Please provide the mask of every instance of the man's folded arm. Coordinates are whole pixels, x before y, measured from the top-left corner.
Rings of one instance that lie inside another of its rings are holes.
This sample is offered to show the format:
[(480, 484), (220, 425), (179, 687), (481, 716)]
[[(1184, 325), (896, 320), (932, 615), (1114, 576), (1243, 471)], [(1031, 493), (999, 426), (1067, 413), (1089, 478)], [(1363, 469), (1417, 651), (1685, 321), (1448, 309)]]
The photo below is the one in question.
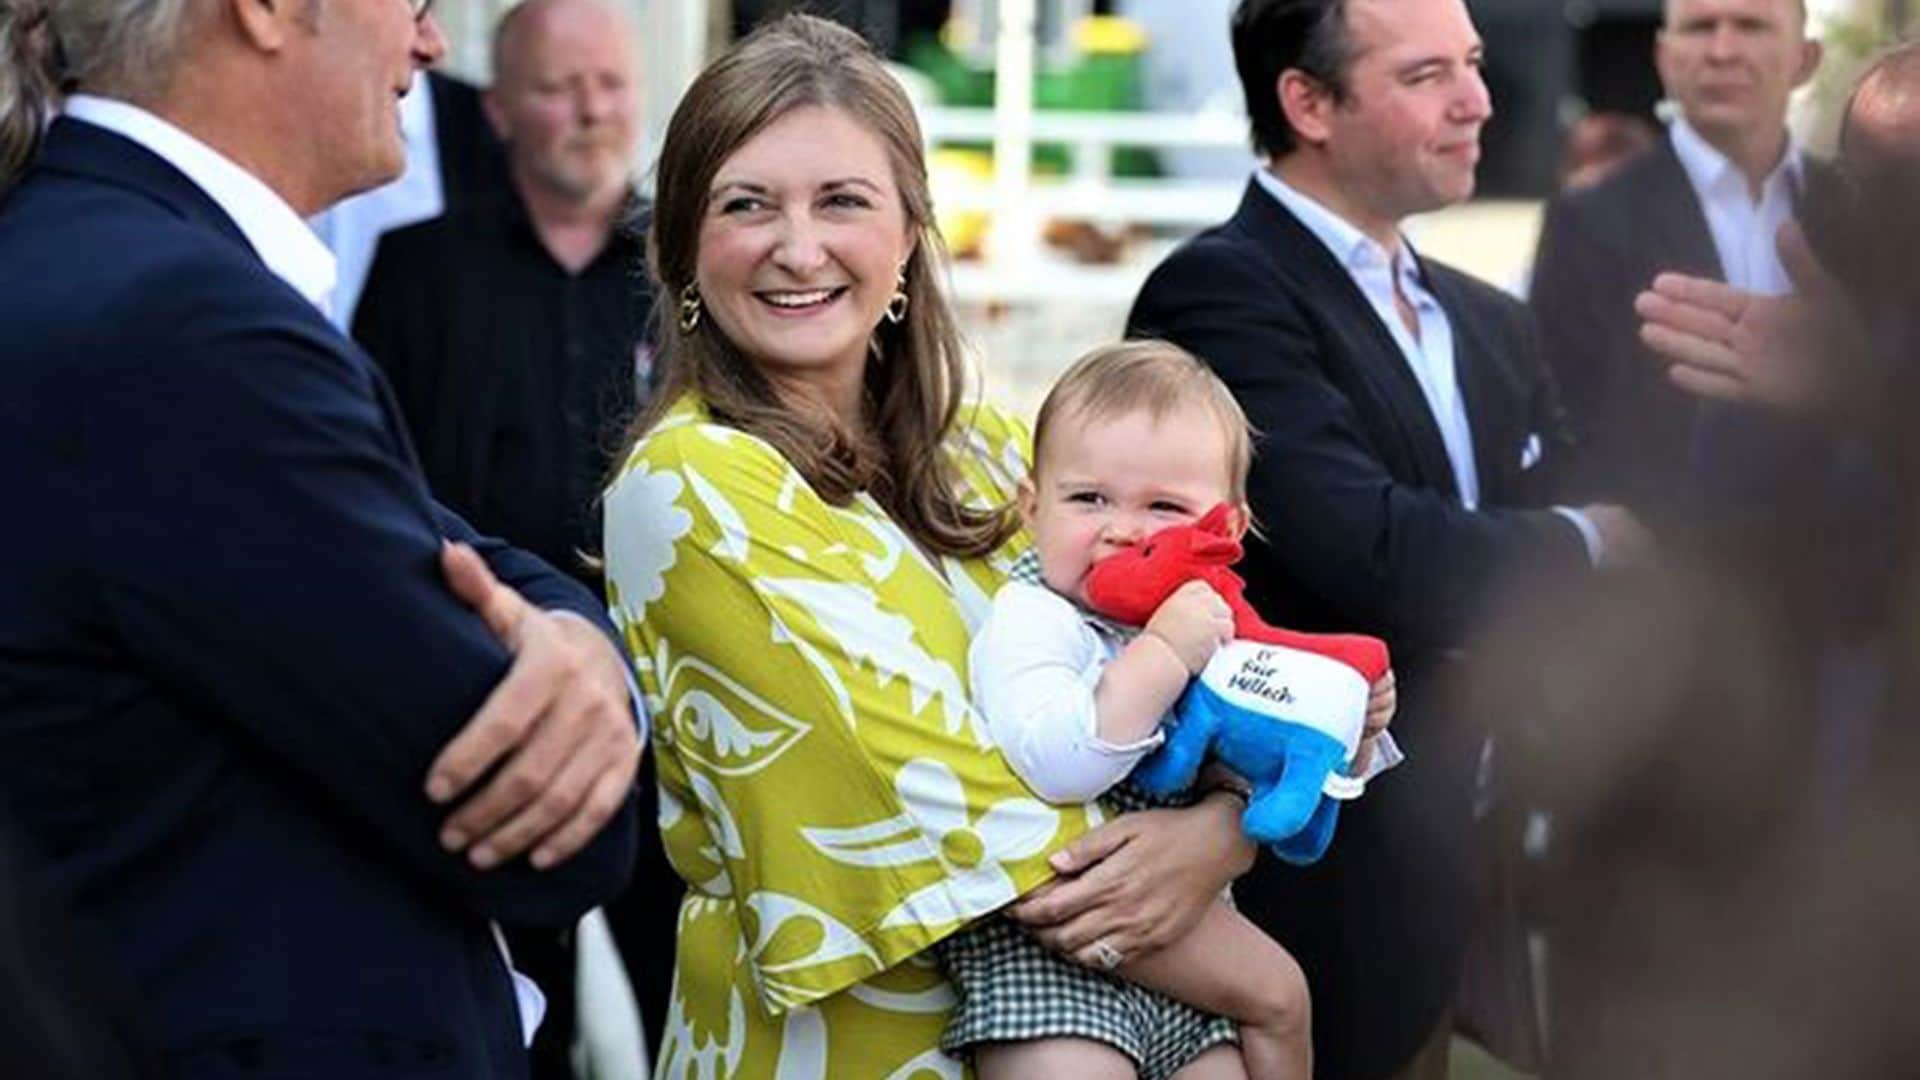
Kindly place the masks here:
[(478, 532), (458, 514), (436, 501), (432, 505), (438, 530), (445, 539), (473, 546), (500, 582), (520, 593), (528, 602), (541, 609), (584, 619), (605, 637), (621, 661), (641, 745), (647, 744), (650, 733), (650, 719), (620, 636), (611, 621), (605, 601), (572, 578), (560, 572), (539, 557), (493, 537)]
[(480, 533), (455, 512), (436, 502), (430, 502), (434, 530), (447, 540), (464, 543), (473, 548), (487, 563), (500, 582), (516, 590), (532, 604), (544, 610), (570, 612), (588, 620), (618, 648), (618, 636), (608, 616), (605, 601), (574, 579), (554, 568), (543, 559), (492, 536)]
[[(129, 649), (235, 735), (285, 764), (290, 782), (311, 785), (315, 806), (384, 849), (398, 869), (450, 892), (484, 915), (533, 922), (566, 922), (622, 886), (630, 866), (636, 823), (632, 796), (585, 850), (549, 871), (535, 871), (523, 860), (483, 873), (441, 847), (436, 836), (447, 811), (423, 793), (429, 766), (509, 669), (510, 656), (482, 619), (453, 596), (441, 574), (442, 531), (452, 517), (434, 506), (380, 403), (373, 373), (301, 321), (258, 316), (246, 299), (203, 296), (162, 358), (129, 357), (97, 385), (84, 406), (94, 494), (88, 527), (108, 618)], [(560, 607), (606, 625), (593, 598), (543, 563), (467, 532), (500, 575), (542, 607)]]

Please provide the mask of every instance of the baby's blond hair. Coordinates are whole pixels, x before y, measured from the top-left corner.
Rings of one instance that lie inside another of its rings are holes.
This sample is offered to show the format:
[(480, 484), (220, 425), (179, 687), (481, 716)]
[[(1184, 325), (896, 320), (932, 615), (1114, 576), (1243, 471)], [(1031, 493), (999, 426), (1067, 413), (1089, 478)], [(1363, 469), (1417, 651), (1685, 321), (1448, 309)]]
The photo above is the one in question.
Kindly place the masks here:
[(1252, 456), (1252, 428), (1237, 401), (1222, 381), (1197, 358), (1178, 346), (1160, 339), (1138, 339), (1096, 347), (1076, 360), (1050, 390), (1039, 411), (1034, 428), (1034, 470), (1039, 471), (1049, 430), (1066, 421), (1106, 420), (1144, 409), (1157, 422), (1182, 405), (1198, 404), (1214, 417), (1228, 440), (1228, 478), (1234, 503), (1244, 505), (1247, 500), (1246, 484)]

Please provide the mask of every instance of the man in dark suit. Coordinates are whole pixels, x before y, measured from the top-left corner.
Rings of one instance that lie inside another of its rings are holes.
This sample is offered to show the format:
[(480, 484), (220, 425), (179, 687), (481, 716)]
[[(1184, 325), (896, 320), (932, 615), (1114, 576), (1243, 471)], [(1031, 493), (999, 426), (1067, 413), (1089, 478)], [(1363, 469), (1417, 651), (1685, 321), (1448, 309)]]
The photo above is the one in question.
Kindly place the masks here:
[(1785, 126), (1789, 96), (1818, 66), (1821, 46), (1807, 37), (1803, 0), (1668, 0), (1654, 58), (1667, 94), (1679, 109), (1669, 131), (1653, 151), (1595, 187), (1565, 194), (1548, 205), (1529, 297), (1541, 329), (1543, 349), (1586, 444), (1580, 462), (1564, 477), (1568, 496), (1622, 501), (1668, 520), (1692, 500), (1699, 473), (1719, 464), (1703, 458), (1698, 406), (1665, 380), (1635, 339), (1634, 297), (1662, 270), (1712, 278), (1767, 295), (1787, 291), (1791, 285), (1774, 254), (1773, 239), (1817, 165), (1805, 159)]
[(1312, 988), (1316, 1075), (1338, 1079), (1444, 1075), (1452, 1001), (1473, 903), (1468, 855), (1476, 771), (1486, 750), (1489, 718), (1463, 714), (1441, 702), (1443, 672), (1493, 605), (1502, 575), (1581, 575), (1593, 564), (1627, 558), (1647, 541), (1632, 516), (1611, 506), (1559, 511), (1541, 505), (1539, 475), (1561, 443), (1553, 385), (1539, 364), (1526, 310), (1489, 287), (1413, 253), (1399, 230), (1405, 216), (1459, 202), (1472, 194), (1479, 132), (1491, 109), (1479, 72), (1481, 45), (1461, 0), (1243, 0), (1232, 19), (1234, 48), (1257, 148), (1267, 159), (1233, 218), (1186, 243), (1148, 278), (1129, 320), (1130, 333), (1168, 337), (1205, 359), (1233, 390), (1262, 436), (1248, 490), (1267, 540), (1251, 545), (1243, 567), (1255, 605), (1293, 626), (1380, 634), (1392, 645), (1403, 704), (1394, 728), (1409, 761), (1343, 812), (1340, 832), (1323, 862), (1300, 871), (1264, 857), (1235, 890), (1242, 908), (1299, 958)]
[[(0, 298), (0, 404), (10, 436), (0, 448), (0, 477), (15, 511), (0, 549), (0, 800), (99, 953), (128, 975), (174, 1077), (526, 1076), (525, 1028), (537, 1021), (537, 996), (514, 981), (491, 920), (567, 922), (626, 882), (633, 852), (637, 729), (625, 667), (597, 599), (540, 561), (479, 535), (430, 498), (379, 370), (321, 317), (332, 265), (301, 217), (400, 170), (396, 97), (446, 45), (424, 4), (334, 0), (319, 19), (311, 5), (222, 0), (123, 0), (54, 7), (50, 17), (78, 86), (35, 160), (0, 204), (0, 265), (21, 269)], [(6, 63), (52, 67), (51, 56), (7, 55)]]

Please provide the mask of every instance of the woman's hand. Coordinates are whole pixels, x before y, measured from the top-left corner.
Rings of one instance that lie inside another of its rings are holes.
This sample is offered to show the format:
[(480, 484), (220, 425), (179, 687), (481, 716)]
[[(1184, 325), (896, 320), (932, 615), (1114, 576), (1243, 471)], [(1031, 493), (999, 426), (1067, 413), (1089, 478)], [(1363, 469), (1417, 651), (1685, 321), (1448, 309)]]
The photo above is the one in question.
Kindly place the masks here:
[(1186, 809), (1129, 812), (1095, 829), (1049, 860), (1061, 876), (1032, 892), (1007, 910), (1043, 944), (1088, 966), (1105, 969), (1119, 963), (1112, 957), (1133, 958), (1156, 950), (1186, 934), (1226, 885), (1251, 866), (1256, 849), (1240, 832), (1239, 819), (1244, 804), (1234, 795), (1219, 792)]

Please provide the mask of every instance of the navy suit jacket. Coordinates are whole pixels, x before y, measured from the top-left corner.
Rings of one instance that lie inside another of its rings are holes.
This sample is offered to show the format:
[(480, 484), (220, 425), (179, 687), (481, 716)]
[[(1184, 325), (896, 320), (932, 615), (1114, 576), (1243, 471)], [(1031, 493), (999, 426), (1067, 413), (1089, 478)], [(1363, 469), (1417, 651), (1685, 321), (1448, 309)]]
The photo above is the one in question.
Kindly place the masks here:
[(1386, 326), (1327, 247), (1258, 183), (1251, 183), (1235, 216), (1184, 244), (1148, 277), (1129, 318), (1128, 334), (1171, 339), (1204, 360), (1232, 390), (1259, 434), (1248, 496), (1266, 539), (1250, 539), (1242, 569), (1252, 602), (1276, 622), (1308, 630), (1364, 632), (1384, 637), (1393, 649), (1401, 705), (1393, 727), (1410, 760), (1343, 809), (1334, 845), (1321, 863), (1300, 870), (1264, 854), (1234, 894), (1243, 911), (1296, 955), (1312, 988), (1316, 1075), (1326, 1080), (1375, 1080), (1399, 1070), (1426, 1038), (1456, 990), (1471, 911), (1470, 807), (1475, 757), (1491, 722), (1443, 700), (1446, 668), (1493, 607), (1500, 578), (1583, 572), (1587, 558), (1576, 526), (1541, 506), (1542, 474), (1561, 443), (1559, 408), (1523, 306), (1478, 281), (1429, 260), (1420, 269), (1453, 328), (1457, 377), (1471, 424), (1481, 497), (1478, 511), (1462, 507), (1442, 437), (1414, 375)]
[[(1751, 503), (1816, 449), (1817, 439), (1759, 411), (1701, 402), (1671, 385), (1664, 368), (1640, 342), (1634, 299), (1662, 271), (1720, 280), (1726, 278), (1703, 207), (1669, 138), (1598, 185), (1559, 196), (1546, 208), (1529, 300), (1540, 327), (1545, 354), (1584, 443), (1577, 464), (1563, 475), (1561, 497), (1574, 502), (1624, 502), (1651, 519), (1657, 533), (1669, 541), (1699, 520), (1703, 509), (1718, 515), (1725, 504)], [(1803, 162), (1809, 186), (1827, 183), (1829, 166), (1810, 157)]]
[(83, 122), (57, 121), (36, 163), (0, 205), (0, 428), (0, 483), (12, 508), (0, 545), (0, 802), (19, 824), (103, 956), (130, 975), (175, 1075), (194, 1077), (523, 1077), (527, 1069), (508, 978), (488, 920), (566, 923), (625, 883), (635, 843), (633, 800), (582, 854), (548, 873), (519, 863), (481, 874), (435, 842), (445, 812), (421, 793), (429, 764), (502, 678), (511, 658), (478, 617), (447, 590), (437, 565), (443, 537), (474, 543), (500, 577), (541, 607), (569, 609), (607, 625), (596, 599), (538, 560), (480, 536), (430, 498), (377, 367), (262, 263), (232, 221), (184, 175), (133, 142)]
[(1545, 354), (1584, 442), (1579, 462), (1562, 477), (1567, 499), (1624, 502), (1665, 520), (1683, 494), (1688, 452), (1699, 404), (1668, 381), (1664, 369), (1639, 342), (1634, 299), (1663, 270), (1722, 280), (1724, 275), (1705, 215), (1669, 137), (1598, 185), (1559, 196), (1546, 209), (1528, 300), (1540, 328)]

